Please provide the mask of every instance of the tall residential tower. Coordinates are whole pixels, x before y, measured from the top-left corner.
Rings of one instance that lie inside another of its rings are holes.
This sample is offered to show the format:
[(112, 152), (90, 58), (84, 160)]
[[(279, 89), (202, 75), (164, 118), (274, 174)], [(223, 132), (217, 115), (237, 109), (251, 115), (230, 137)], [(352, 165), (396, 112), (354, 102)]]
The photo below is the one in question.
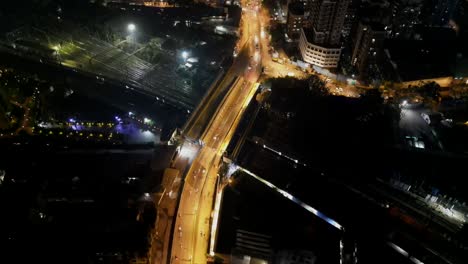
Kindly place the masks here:
[(322, 67), (332, 68), (337, 67), (341, 52), (341, 47), (340, 40), (346, 13), (350, 0), (310, 0), (310, 28), (304, 28), (301, 32), (299, 47), (303, 58), (306, 62)]

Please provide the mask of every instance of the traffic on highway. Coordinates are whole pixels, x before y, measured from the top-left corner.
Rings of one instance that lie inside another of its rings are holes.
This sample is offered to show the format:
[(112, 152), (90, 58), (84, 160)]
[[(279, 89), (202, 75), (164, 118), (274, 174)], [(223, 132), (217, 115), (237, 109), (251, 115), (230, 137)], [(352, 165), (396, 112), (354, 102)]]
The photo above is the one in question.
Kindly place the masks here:
[[(181, 164), (180, 170), (186, 171), (184, 182), (180, 189), (178, 206), (174, 213), (172, 238), (167, 241), (170, 252), (165, 259), (170, 258), (171, 263), (206, 263), (208, 248), (212, 249), (216, 232), (216, 222), (218, 211), (213, 211), (213, 201), (217, 192), (218, 170), (221, 159), (243, 114), (256, 92), (259, 85), (257, 82), (260, 76), (262, 67), (262, 55), (261, 50), (269, 48), (264, 46), (266, 42), (260, 42), (261, 30), (259, 17), (253, 8), (243, 13), (242, 20), (242, 34), (239, 39), (238, 47), (240, 48), (232, 67), (228, 71), (223, 80), (215, 88), (214, 96), (218, 96), (223, 93), (216, 90), (224, 90), (226, 85), (228, 90), (216, 109), (213, 116), (202, 116), (211, 112), (207, 109), (216, 105), (216, 100), (206, 100), (210, 103), (198, 110), (201, 114), (190, 127), (185, 128), (184, 134), (198, 137), (190, 139), (200, 142), (198, 152), (189, 158), (192, 162), (188, 163), (182, 162), (185, 158), (180, 155), (176, 156), (174, 160), (176, 164)], [(198, 134), (192, 131), (199, 130)], [(200, 131), (200, 127), (206, 128)]]

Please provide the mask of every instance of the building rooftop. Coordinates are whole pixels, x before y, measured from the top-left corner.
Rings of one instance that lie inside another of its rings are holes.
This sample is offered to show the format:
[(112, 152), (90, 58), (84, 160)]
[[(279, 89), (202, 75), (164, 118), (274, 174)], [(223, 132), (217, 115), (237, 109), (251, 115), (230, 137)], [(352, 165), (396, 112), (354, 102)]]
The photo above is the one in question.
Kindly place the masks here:
[[(302, 30), (303, 30), (307, 40), (307, 42), (314, 44), (313, 41), (314, 35), (315, 34), (313, 29), (311, 28), (302, 28)], [(328, 48), (340, 48), (340, 46), (339, 45), (335, 46), (332, 46), (328, 44), (315, 44), (321, 47)]]

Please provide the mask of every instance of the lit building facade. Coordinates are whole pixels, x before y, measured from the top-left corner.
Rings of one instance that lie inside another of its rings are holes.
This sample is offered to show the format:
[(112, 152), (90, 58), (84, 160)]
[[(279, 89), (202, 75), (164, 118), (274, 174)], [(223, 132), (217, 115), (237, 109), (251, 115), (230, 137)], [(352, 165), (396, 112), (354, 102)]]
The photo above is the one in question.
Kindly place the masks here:
[(310, 29), (302, 28), (300, 37), (299, 42), (299, 49), (301, 54), (304, 61), (313, 65), (325, 68), (337, 68), (341, 53), (341, 47), (330, 47), (328, 48), (321, 45), (314, 44), (312, 41), (313, 32)]
[(329, 68), (334, 68), (338, 66), (338, 64), (341, 52), (341, 46), (340, 41), (342, 33), (345, 17), (350, 0), (311, 0), (309, 5), (310, 9), (309, 23), (310, 28), (301, 30), (301, 33), (299, 43), (299, 47), (303, 60), (308, 63), (322, 67)]

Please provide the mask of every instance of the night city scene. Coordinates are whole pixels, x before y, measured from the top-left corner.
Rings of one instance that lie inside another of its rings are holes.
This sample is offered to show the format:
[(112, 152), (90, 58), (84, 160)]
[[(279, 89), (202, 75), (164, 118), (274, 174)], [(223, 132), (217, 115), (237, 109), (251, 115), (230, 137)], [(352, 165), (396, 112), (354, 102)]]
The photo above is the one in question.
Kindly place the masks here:
[(0, 264), (457, 264), (468, 264), (468, 0), (1, 0), (0, 7)]

